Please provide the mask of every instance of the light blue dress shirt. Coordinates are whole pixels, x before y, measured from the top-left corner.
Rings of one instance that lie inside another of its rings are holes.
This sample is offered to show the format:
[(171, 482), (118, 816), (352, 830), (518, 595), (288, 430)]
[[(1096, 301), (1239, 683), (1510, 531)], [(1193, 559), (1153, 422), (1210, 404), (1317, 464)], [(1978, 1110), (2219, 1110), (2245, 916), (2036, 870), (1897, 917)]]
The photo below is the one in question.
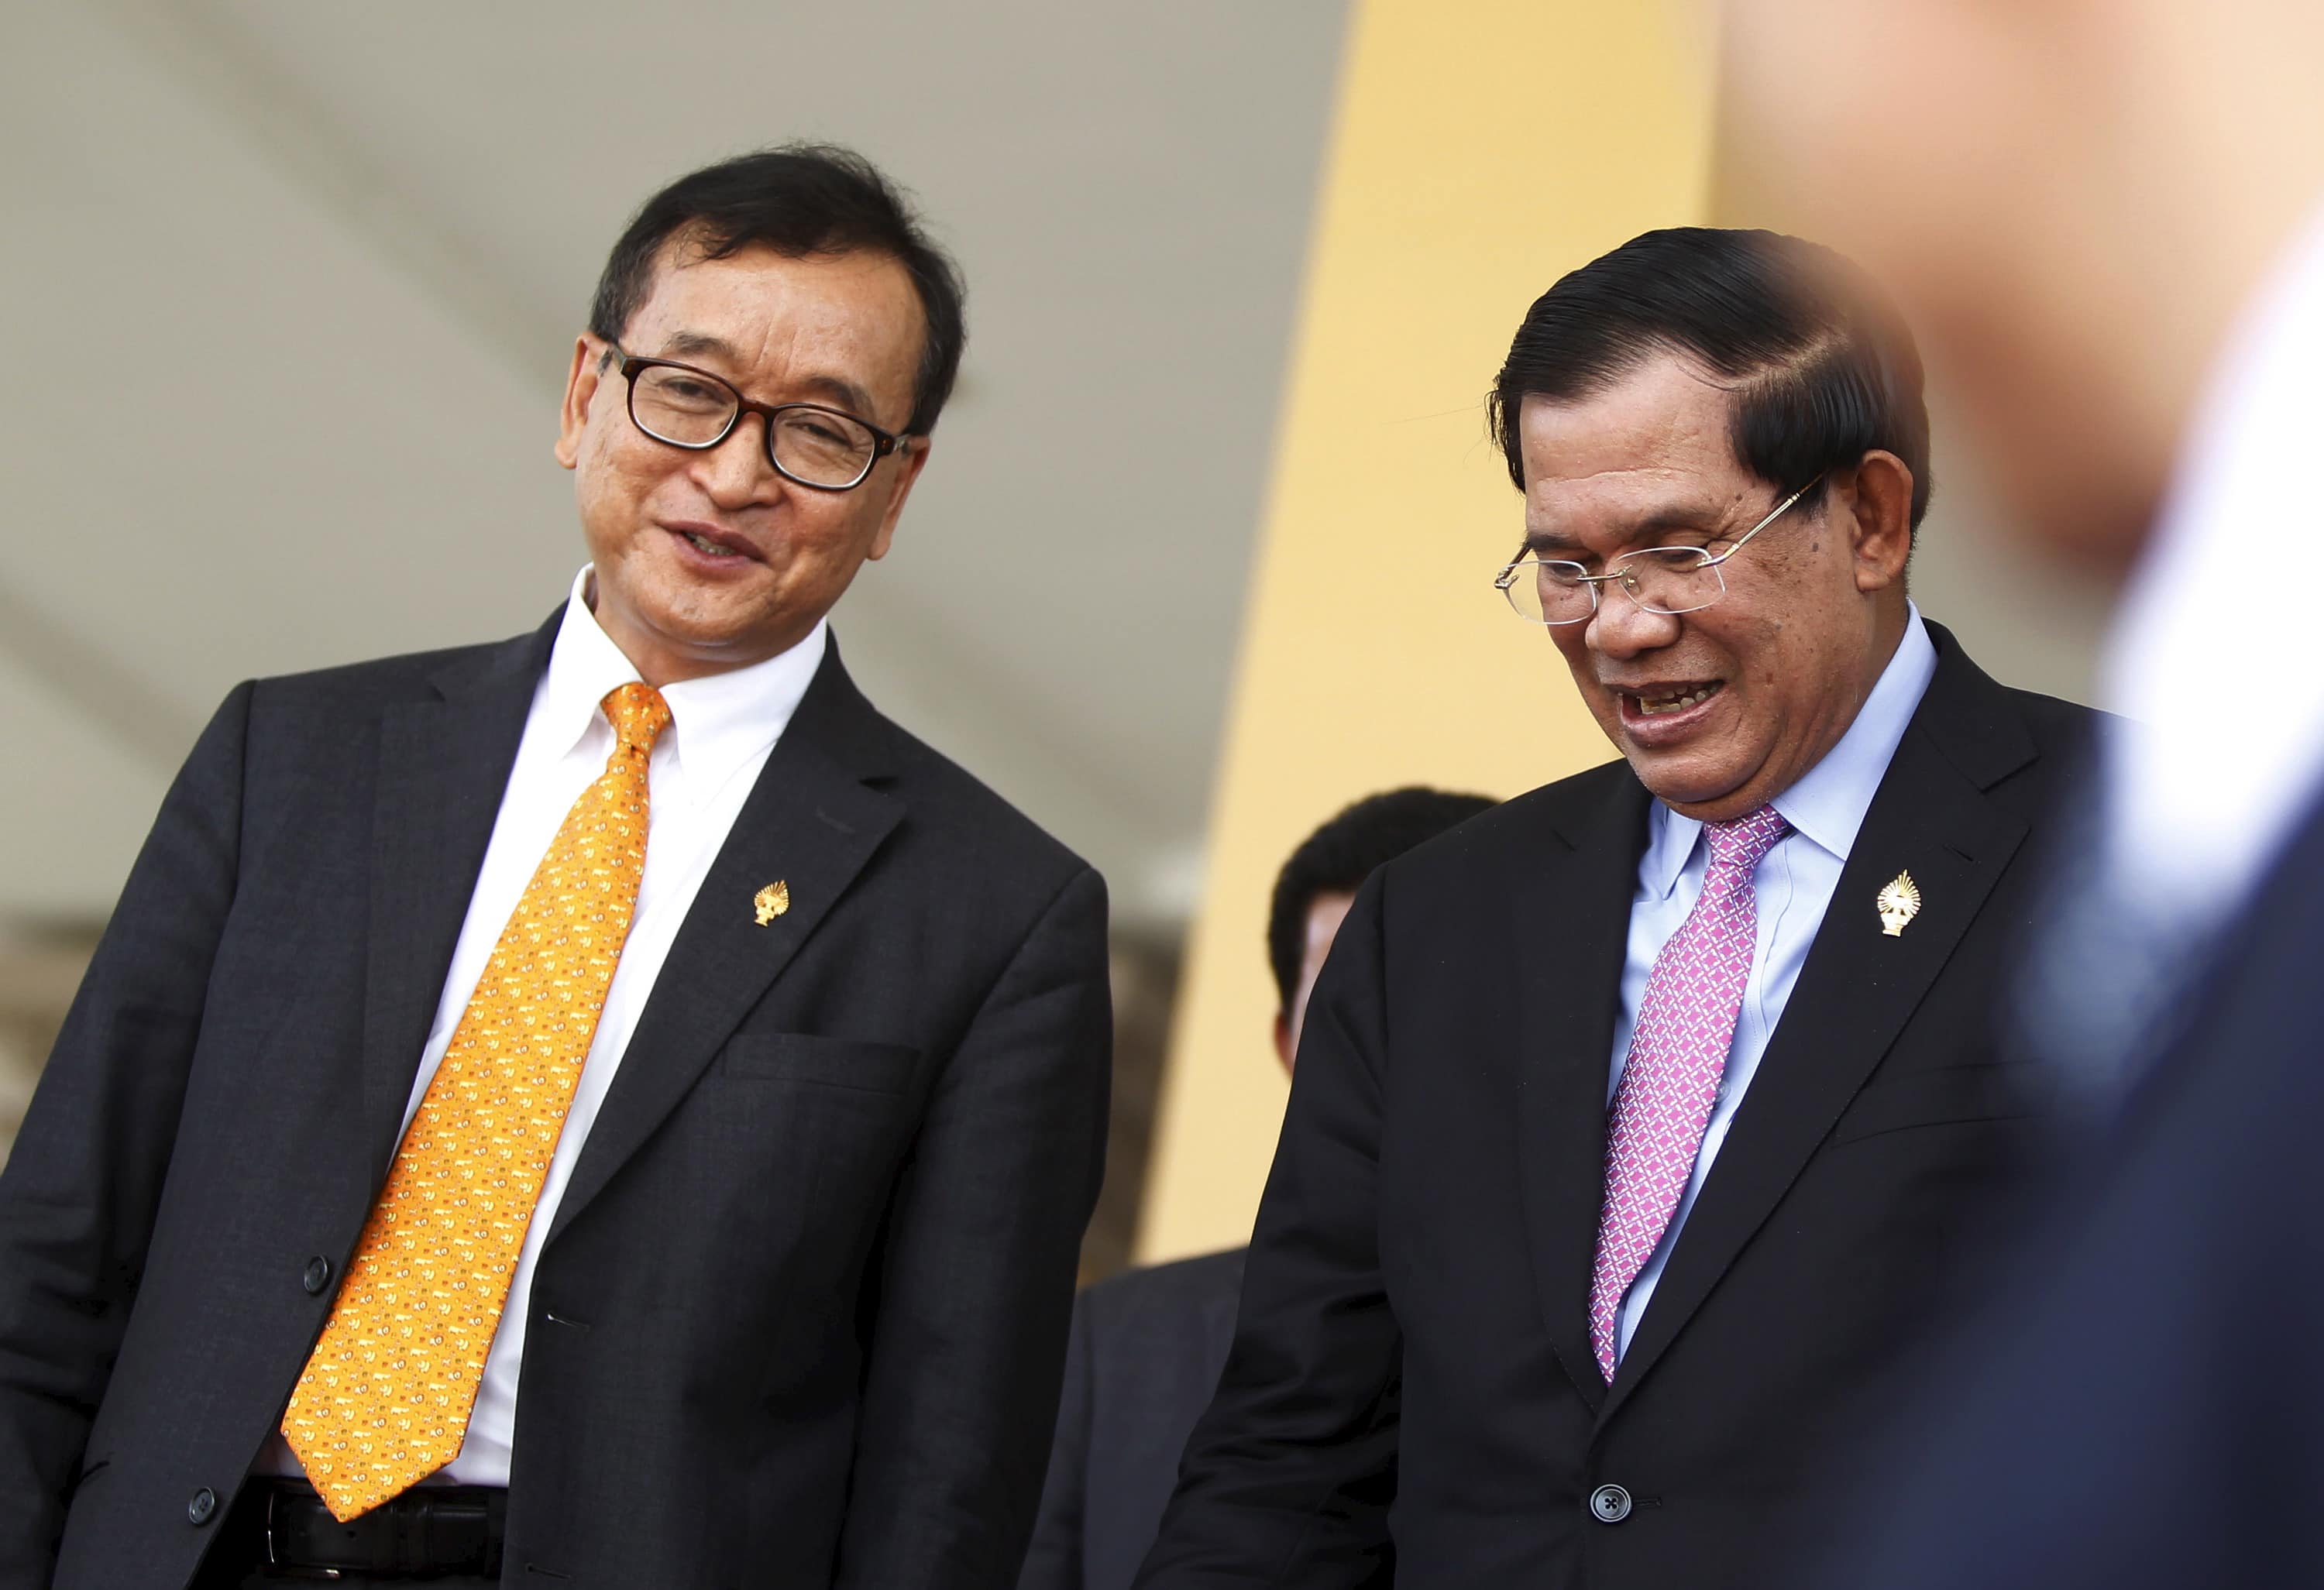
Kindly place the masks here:
[[(1625, 1353), (1783, 1012), (1831, 899), (1865, 814), (1935, 670), (1937, 655), (1915, 605), (1910, 607), (1906, 632), (1851, 726), (1821, 761), (1771, 803), (1793, 830), (1763, 858), (1754, 875), (1757, 938), (1753, 960), (1717, 1100), (1687, 1186), (1660, 1243), (1626, 1296), (1619, 1316), (1617, 1352)], [(1643, 994), (1655, 960), (1692, 909), (1701, 893), (1709, 859), (1701, 821), (1678, 814), (1656, 800), (1634, 897), (1607, 1096), (1609, 1107), (1624, 1068)]]

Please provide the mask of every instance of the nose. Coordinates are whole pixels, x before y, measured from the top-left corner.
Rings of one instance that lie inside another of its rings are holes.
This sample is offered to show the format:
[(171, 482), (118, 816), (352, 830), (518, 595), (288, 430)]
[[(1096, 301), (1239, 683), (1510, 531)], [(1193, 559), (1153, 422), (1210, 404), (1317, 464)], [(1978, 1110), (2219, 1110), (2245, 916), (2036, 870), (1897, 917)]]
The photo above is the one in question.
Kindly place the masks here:
[(698, 486), (719, 508), (737, 509), (770, 501), (783, 491), (783, 477), (773, 468), (768, 449), (767, 420), (761, 416), (744, 412), (728, 435), (715, 446), (693, 455), (692, 473)]
[(1617, 581), (1609, 588), (1602, 587), (1598, 606), (1585, 627), (1585, 639), (1591, 650), (1607, 658), (1626, 660), (1672, 644), (1678, 637), (1681, 620), (1675, 615), (1646, 611)]

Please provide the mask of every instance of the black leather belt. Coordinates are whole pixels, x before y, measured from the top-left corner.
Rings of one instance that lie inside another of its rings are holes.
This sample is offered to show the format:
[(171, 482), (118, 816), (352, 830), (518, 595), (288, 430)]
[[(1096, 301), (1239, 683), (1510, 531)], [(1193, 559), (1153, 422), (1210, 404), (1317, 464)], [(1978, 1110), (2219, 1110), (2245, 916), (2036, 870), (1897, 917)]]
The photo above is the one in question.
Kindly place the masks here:
[(300, 1481), (254, 1480), (251, 1485), (261, 1492), (255, 1521), (261, 1536), (258, 1561), (269, 1575), (286, 1578), (330, 1579), (346, 1574), (374, 1576), (498, 1576), (503, 1565), (507, 1494), (505, 1489), (462, 1486), (418, 1486), (343, 1524), (334, 1519), (310, 1486)]

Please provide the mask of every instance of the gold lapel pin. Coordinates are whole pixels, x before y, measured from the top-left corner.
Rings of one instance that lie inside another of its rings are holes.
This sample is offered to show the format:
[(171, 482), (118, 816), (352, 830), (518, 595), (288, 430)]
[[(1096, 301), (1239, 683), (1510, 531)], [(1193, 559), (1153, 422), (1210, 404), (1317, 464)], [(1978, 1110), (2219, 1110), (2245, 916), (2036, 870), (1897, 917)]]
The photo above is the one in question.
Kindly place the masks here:
[(1886, 936), (1901, 936), (1905, 926), (1917, 915), (1922, 905), (1921, 891), (1908, 870), (1903, 872), (1883, 887), (1877, 897), (1876, 904)]
[(770, 925), (775, 918), (784, 914), (790, 907), (790, 897), (787, 881), (778, 880), (758, 892), (753, 902), (757, 924), (762, 926)]

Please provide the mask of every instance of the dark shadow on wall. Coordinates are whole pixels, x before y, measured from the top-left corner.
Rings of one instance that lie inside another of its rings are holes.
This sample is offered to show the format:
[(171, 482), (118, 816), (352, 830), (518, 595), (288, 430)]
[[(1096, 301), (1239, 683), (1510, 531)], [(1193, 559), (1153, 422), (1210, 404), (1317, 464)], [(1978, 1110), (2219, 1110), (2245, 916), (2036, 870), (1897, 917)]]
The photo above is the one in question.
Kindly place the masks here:
[(1105, 1179), (1082, 1247), (1080, 1278), (1085, 1285), (1130, 1267), (1151, 1154), (1156, 1114), (1180, 977), (1184, 937), (1178, 933), (1144, 931), (1117, 933), (1111, 947), (1111, 969), (1115, 1025), (1113, 1083)]

